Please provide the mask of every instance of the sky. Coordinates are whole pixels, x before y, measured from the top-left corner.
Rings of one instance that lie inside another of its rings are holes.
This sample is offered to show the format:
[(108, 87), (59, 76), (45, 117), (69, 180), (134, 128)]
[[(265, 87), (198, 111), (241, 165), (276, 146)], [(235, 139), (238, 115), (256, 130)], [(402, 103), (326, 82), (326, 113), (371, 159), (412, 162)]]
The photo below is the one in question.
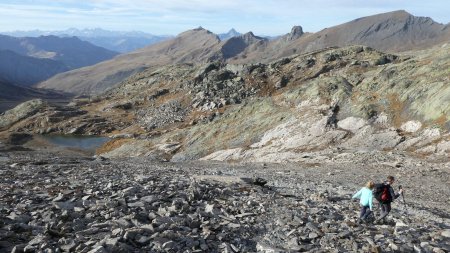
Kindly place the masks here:
[(141, 31), (161, 35), (175, 35), (187, 30), (201, 26), (215, 33), (227, 32), (231, 27), (243, 33), (251, 31), (259, 35), (281, 35), (289, 32), (293, 25), (301, 25), (304, 31), (313, 32), (361, 17), (396, 10), (405, 10), (414, 15), (431, 17), (437, 22), (446, 24), (450, 22), (450, 0), (310, 0), (162, 0), (12, 0), (0, 0), (0, 31), (33, 30), (64, 30), (68, 28), (100, 28), (118, 31)]

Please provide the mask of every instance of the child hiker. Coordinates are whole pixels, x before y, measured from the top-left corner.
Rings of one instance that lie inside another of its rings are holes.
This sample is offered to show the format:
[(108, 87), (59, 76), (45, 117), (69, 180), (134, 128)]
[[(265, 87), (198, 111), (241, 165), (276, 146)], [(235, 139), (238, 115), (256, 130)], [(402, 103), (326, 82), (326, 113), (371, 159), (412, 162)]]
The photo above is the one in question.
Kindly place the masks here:
[(364, 187), (355, 194), (353, 195), (352, 199), (360, 199), (360, 205), (361, 205), (359, 222), (361, 223), (363, 222), (367, 222), (366, 218), (367, 219), (371, 213), (373, 209), (373, 198), (372, 189), (373, 189), (375, 185), (373, 181), (369, 181)]

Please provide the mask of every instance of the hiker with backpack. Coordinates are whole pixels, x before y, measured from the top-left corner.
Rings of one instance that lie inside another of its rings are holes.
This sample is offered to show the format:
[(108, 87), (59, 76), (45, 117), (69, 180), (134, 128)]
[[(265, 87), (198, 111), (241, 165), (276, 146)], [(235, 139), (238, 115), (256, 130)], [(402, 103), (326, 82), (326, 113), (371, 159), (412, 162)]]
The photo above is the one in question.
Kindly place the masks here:
[(376, 220), (377, 223), (381, 221), (382, 220), (384, 221), (387, 215), (390, 213), (391, 209), (391, 203), (396, 199), (403, 193), (403, 189), (400, 189), (398, 193), (395, 193), (394, 189), (392, 187), (396, 179), (392, 176), (388, 176), (387, 179), (384, 183), (378, 184), (375, 187), (374, 191), (374, 195), (378, 202), (380, 203), (381, 211), (380, 218), (379, 216)]
[(352, 199), (360, 199), (360, 207), (361, 205), (359, 223), (365, 223), (367, 222), (367, 218), (369, 217), (373, 210), (373, 193), (372, 191), (375, 185), (373, 181), (369, 181), (366, 185), (355, 194), (353, 195)]

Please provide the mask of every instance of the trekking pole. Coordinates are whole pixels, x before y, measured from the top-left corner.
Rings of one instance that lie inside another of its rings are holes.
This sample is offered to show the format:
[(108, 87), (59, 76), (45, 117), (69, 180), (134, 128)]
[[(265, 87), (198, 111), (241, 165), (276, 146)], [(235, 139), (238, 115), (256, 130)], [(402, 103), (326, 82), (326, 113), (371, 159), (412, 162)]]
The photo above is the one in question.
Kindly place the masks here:
[[(402, 199), (404, 204), (405, 213), (407, 213), (407, 206), (404, 195), (403, 190), (401, 194), (402, 195)], [(400, 186), (399, 184), (399, 190), (403, 189), (402, 188), (401, 184)]]

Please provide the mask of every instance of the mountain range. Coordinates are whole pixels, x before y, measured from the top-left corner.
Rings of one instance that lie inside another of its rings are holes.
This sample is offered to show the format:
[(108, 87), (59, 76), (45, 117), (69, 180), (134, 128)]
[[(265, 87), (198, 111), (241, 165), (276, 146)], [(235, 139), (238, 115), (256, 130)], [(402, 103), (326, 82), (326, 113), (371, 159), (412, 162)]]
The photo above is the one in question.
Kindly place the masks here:
[(366, 45), (385, 52), (402, 52), (412, 50), (424, 49), (440, 43), (447, 42), (450, 38), (450, 24), (445, 25), (438, 23), (427, 17), (417, 17), (410, 14), (405, 11), (401, 10), (356, 19), (347, 23), (324, 29), (316, 33), (304, 33), (294, 28), (292, 32), (275, 40), (268, 42), (259, 50), (248, 49), (239, 56), (238, 62), (259, 61), (266, 59), (271, 60), (297, 53), (311, 52), (317, 50), (330, 47), (340, 47), (350, 45)]
[(305, 33), (301, 26), (295, 26), (290, 33), (272, 40), (256, 36), (250, 32), (223, 41), (216, 35), (202, 28), (193, 29), (183, 33), (172, 39), (152, 45), (92, 66), (63, 73), (41, 83), (38, 87), (60, 90), (79, 94), (86, 93), (100, 93), (112, 88), (128, 77), (147, 68), (156, 69), (167, 64), (184, 63), (201, 63), (215, 61), (220, 61), (232, 63), (246, 63), (269, 62), (279, 58), (295, 54), (310, 52), (331, 47), (339, 47), (356, 44), (369, 46), (387, 52), (399, 52), (422, 49), (448, 41), (450, 37), (450, 25), (445, 25), (434, 22), (431, 18), (419, 17), (414, 16), (404, 11), (396, 11), (361, 18), (314, 33)]
[(89, 42), (97, 46), (105, 48), (112, 51), (123, 53), (130, 52), (149, 45), (172, 38), (172, 36), (166, 35), (157, 35), (136, 31), (124, 32), (126, 31), (111, 31), (98, 28), (92, 29), (82, 29), (70, 28), (70, 29), (59, 31), (40, 31), (42, 30), (25, 31), (3, 32), (3, 34), (16, 37), (28, 37), (51, 36), (51, 35), (61, 37), (77, 37), (82, 40)]
[(13, 37), (5, 35), (0, 35), (0, 75), (6, 81), (17, 84), (29, 86), (45, 80), (58, 73), (91, 65), (110, 59), (117, 55), (118, 53), (96, 46), (75, 37), (68, 37), (62, 38), (54, 36), (26, 37)]

